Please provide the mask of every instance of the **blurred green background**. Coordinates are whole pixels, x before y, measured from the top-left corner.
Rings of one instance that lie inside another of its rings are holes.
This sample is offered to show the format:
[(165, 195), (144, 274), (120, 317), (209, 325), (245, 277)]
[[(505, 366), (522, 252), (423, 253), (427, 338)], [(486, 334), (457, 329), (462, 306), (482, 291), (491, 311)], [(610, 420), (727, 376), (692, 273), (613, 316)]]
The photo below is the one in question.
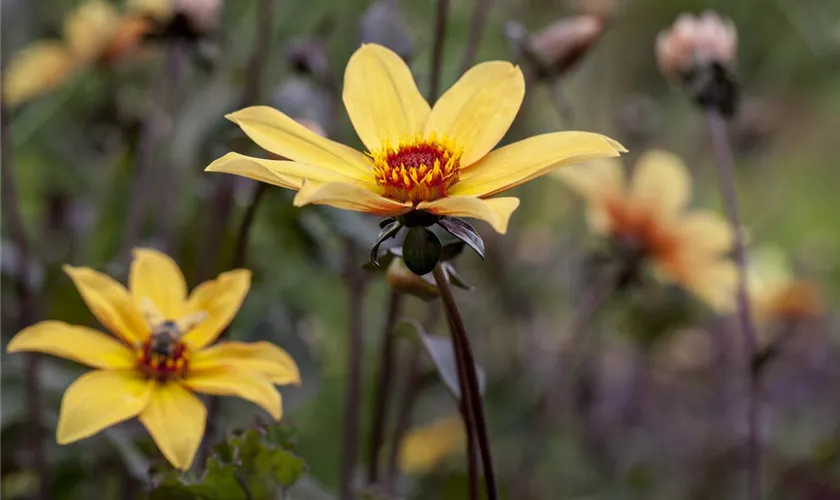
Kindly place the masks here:
[[(530, 1), (491, 0), (477, 60), (517, 59), (504, 28), (516, 20), (532, 33), (561, 18), (610, 7), (603, 36), (558, 83), (530, 82), (524, 107), (504, 142), (569, 127), (608, 134), (629, 147), (628, 163), (649, 147), (665, 148), (681, 155), (695, 176), (694, 206), (721, 208), (704, 120), (682, 92), (659, 75), (653, 49), (656, 35), (684, 11), (715, 10), (735, 21), (739, 38), (738, 74), (743, 86), (743, 105), (729, 128), (736, 155), (739, 194), (751, 244), (778, 245), (797, 272), (818, 282), (824, 306), (818, 318), (809, 319), (766, 369), (763, 399), (766, 479), (773, 499), (840, 498), (840, 379), (836, 307), (840, 301), (840, 159), (840, 3), (822, 0), (702, 0)], [(202, 173), (207, 164), (231, 149), (253, 154), (239, 130), (222, 115), (239, 108), (256, 35), (257, 0), (225, 1), (219, 30), (179, 56), (174, 83), (156, 94), (165, 65), (167, 41), (150, 42), (140, 57), (81, 70), (57, 89), (11, 110), (2, 146), (13, 162), (21, 215), (34, 247), (29, 277), (39, 296), (36, 317), (89, 325), (94, 320), (59, 267), (64, 263), (92, 266), (124, 280), (126, 242), (131, 200), (139, 196), (147, 201), (135, 243), (165, 249), (182, 265), (191, 285), (230, 267), (239, 227), (255, 186), (237, 177), (228, 196), (220, 192), (221, 175)], [(535, 473), (535, 497), (549, 499), (642, 498), (744, 498), (743, 458), (738, 451), (743, 435), (743, 373), (738, 367), (738, 331), (729, 318), (718, 318), (673, 290), (641, 290), (614, 298), (588, 329), (582, 385), (573, 402), (575, 417), (544, 436), (547, 451)], [(346, 366), (348, 303), (343, 260), (348, 240), (360, 265), (377, 233), (375, 218), (319, 207), (293, 208), (289, 191), (270, 187), (258, 208), (245, 263), (254, 273), (252, 290), (229, 335), (240, 340), (268, 339), (287, 349), (301, 365), (303, 386), (283, 389), (286, 422), (296, 429), (297, 449), (310, 471), (289, 498), (330, 498), (338, 484)], [(467, 251), (457, 262), (459, 271), (477, 290), (458, 293), (478, 361), (488, 374), (487, 411), (502, 490), (513, 484), (534, 412), (535, 393), (557, 353), (569, 348), (563, 332), (586, 281), (585, 261), (595, 242), (586, 229), (579, 200), (555, 180), (543, 178), (513, 191), (523, 201), (502, 238), (477, 222), (489, 248), (486, 263)], [(344, 111), (330, 95), (362, 36), (411, 46), (411, 65), (422, 91), (427, 89), (435, 8), (433, 1), (285, 0), (276, 2), (258, 100), (318, 123), (335, 139), (361, 148)], [(62, 391), (82, 370), (71, 362), (44, 357), (40, 365), (43, 419), (54, 498), (140, 498), (142, 490), (125, 473), (161, 459), (136, 421), (64, 448), (52, 441)], [(22, 357), (2, 354), (2, 497), (23, 499), (36, 487), (26, 436), (26, 389)], [(33, 40), (60, 36), (63, 18), (80, 3), (74, 0), (2, 0), (2, 56), (4, 63)], [(359, 483), (365, 462), (374, 380), (388, 291), (381, 273), (367, 276), (363, 316), (366, 345)], [(423, 473), (401, 476), (397, 491), (406, 498), (465, 498), (464, 459), (454, 456)], [(20, 304), (16, 285), (24, 276), (15, 239), (4, 222), (2, 246), (2, 324), (4, 344), (19, 327)], [(445, 46), (442, 89), (456, 80), (474, 7), (472, 0), (452, 0)], [(410, 420), (419, 426), (458, 412), (445, 387), (434, 379), (422, 392)], [(245, 401), (222, 401), (223, 430), (247, 427), (269, 417)], [(148, 185), (136, 183), (145, 122), (157, 121)], [(409, 297), (403, 315), (423, 319), (429, 306)], [(559, 114), (554, 103), (560, 91), (573, 110), (573, 125)], [(401, 361), (420, 347), (406, 335), (399, 340)], [(367, 9), (387, 3), (387, 16), (373, 18)], [(394, 401), (406, 391), (399, 373)], [(442, 320), (431, 330), (444, 335)]]

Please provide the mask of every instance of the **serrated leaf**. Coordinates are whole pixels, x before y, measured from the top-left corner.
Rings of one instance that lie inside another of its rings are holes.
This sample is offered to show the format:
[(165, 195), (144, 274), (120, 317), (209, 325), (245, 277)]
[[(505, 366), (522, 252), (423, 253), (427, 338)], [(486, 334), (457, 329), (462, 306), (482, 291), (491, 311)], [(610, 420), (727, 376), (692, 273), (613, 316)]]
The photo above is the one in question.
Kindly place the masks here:
[(483, 240), (474, 228), (468, 223), (462, 219), (455, 217), (445, 217), (436, 222), (448, 232), (469, 246), (484, 260), (485, 255), (485, 246)]
[[(461, 400), (461, 395), (454, 349), (450, 339), (430, 335), (420, 323), (410, 318), (405, 323), (412, 326), (422, 345), (432, 361), (441, 379), (456, 399)], [(486, 385), (486, 377), (482, 368), (476, 364), (476, 374), (478, 379), (479, 391), (483, 397)]]
[(442, 247), (439, 239), (435, 234), (424, 227), (417, 226), (410, 229), (405, 238), (402, 249), (403, 259), (409, 269), (417, 275), (421, 276), (431, 272), (439, 261)]

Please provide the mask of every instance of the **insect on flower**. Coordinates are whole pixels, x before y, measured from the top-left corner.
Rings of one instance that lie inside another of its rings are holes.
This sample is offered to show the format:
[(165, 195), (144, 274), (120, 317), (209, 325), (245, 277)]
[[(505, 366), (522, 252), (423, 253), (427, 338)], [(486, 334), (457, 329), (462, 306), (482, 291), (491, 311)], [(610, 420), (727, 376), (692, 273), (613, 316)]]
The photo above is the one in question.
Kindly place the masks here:
[(729, 225), (719, 214), (706, 210), (688, 210), (687, 206), (691, 193), (691, 178), (687, 168), (677, 156), (660, 150), (646, 152), (638, 161), (632, 179), (626, 181), (622, 165), (616, 161), (603, 160), (590, 165), (561, 170), (554, 175), (587, 201), (589, 225), (595, 232), (608, 236), (625, 250), (652, 264), (658, 275), (684, 287), (719, 311), (729, 311), (734, 307), (733, 300), (737, 274), (734, 264), (726, 255), (732, 247), (733, 236)]
[(497, 232), (505, 234), (510, 216), (520, 203), (516, 197), (492, 197), (562, 166), (598, 158), (618, 156), (625, 148), (606, 136), (584, 132), (560, 132), (538, 135), (492, 151), (508, 130), (522, 102), (526, 86), (521, 69), (505, 61), (484, 62), (468, 70), (432, 107), (420, 93), (408, 67), (393, 51), (376, 44), (364, 44), (350, 57), (344, 77), (343, 101), (355, 129), (365, 147), (366, 154), (313, 133), (284, 114), (267, 106), (248, 107), (227, 116), (260, 146), (288, 161), (268, 160), (230, 153), (212, 163), (206, 170), (239, 175), (298, 191), (293, 205), (324, 204), (390, 218), (380, 240), (395, 235), (403, 225), (417, 230), (438, 223), (458, 237), (470, 239), (463, 224), (456, 228), (446, 222), (447, 218), (470, 217), (487, 221)]
[(236, 314), (250, 286), (250, 272), (243, 269), (226, 272), (214, 280), (201, 284), (188, 296), (183, 275), (175, 262), (166, 255), (151, 249), (136, 249), (131, 267), (128, 290), (108, 276), (87, 268), (65, 266), (65, 270), (96, 317), (116, 338), (108, 336), (89, 328), (56, 321), (44, 321), (20, 331), (9, 343), (8, 352), (40, 352), (70, 359), (95, 368), (72, 383), (63, 396), (57, 431), (57, 442), (66, 444), (91, 436), (103, 429), (136, 416), (147, 429), (165, 457), (177, 468), (188, 469), (204, 434), (206, 409), (194, 393), (236, 396), (258, 404), (276, 420), (282, 417), (281, 397), (274, 385), (300, 384), (299, 371), (294, 361), (284, 350), (267, 342), (248, 343), (224, 342), (210, 347)]

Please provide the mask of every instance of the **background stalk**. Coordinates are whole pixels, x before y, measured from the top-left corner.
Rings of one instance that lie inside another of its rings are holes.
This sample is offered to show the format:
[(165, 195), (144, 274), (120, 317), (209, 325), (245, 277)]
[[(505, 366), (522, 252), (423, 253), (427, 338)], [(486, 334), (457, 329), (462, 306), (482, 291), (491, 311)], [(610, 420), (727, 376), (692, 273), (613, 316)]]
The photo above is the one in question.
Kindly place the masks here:
[[(33, 288), (30, 273), (33, 267), (33, 249), (21, 215), (16, 180), (14, 176), (10, 136), (8, 126), (8, 113), (5, 107), (0, 104), (0, 135), (2, 158), (0, 165), (0, 182), (3, 217), (18, 253), (20, 269), (16, 289), (19, 300), (19, 312), (16, 329), (20, 330), (32, 324), (36, 316), (36, 308), (39, 301)], [(27, 396), (28, 444), (32, 454), (32, 465), (38, 476), (38, 489), (36, 498), (43, 500), (51, 499), (51, 477), (46, 454), (41, 415), (41, 401), (42, 397), (39, 376), (39, 353), (27, 353), (24, 358), (24, 367), (25, 387)]]
[(355, 498), (354, 477), (357, 464), (362, 381), (363, 335), (363, 305), (365, 278), (359, 265), (359, 258), (356, 246), (351, 240), (345, 240), (344, 278), (347, 286), (349, 314), (349, 333), (347, 355), (347, 386), (345, 398), (344, 425), (341, 458), (341, 473), (339, 498), (343, 500), (351, 500)]
[(396, 340), (394, 336), (394, 328), (402, 307), (404, 295), (392, 290), (389, 295), (388, 306), (385, 323), (383, 329), (374, 403), (374, 409), (371, 427), (371, 438), (368, 451), (368, 483), (376, 483), (379, 478), (379, 459), (388, 419), (387, 418), (391, 398)]
[(734, 234), (733, 255), (738, 269), (737, 306), (737, 315), (747, 350), (747, 367), (749, 380), (748, 391), (748, 440), (747, 444), (748, 474), (748, 497), (752, 500), (759, 500), (763, 498), (763, 489), (761, 473), (762, 465), (762, 454), (759, 433), (761, 423), (760, 406), (760, 380), (758, 371), (752, 368), (757, 352), (757, 333), (752, 319), (747, 288), (747, 267), (745, 245), (734, 177), (734, 163), (732, 151), (727, 136), (727, 127), (724, 117), (716, 110), (706, 109), (706, 118), (713, 148), (716, 155), (720, 188), (726, 212)]
[(462, 397), (470, 411), (475, 425), (475, 438), (478, 444), (483, 466), (487, 495), (490, 500), (498, 499), (498, 494), (492, 456), (492, 452), (487, 428), (474, 360), (464, 325), (455, 301), (442, 268), (438, 263), (434, 270), (434, 277), (439, 290), (446, 315), (449, 321), (456, 357), (456, 361), (459, 365), (459, 370), (463, 370), (466, 384), (461, 387)]

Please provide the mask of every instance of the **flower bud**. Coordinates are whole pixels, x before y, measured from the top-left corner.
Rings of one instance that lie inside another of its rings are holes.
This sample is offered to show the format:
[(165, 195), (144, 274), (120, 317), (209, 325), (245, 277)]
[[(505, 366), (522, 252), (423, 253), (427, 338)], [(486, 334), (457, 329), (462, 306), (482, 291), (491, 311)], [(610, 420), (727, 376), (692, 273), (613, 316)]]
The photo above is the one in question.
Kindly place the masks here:
[(724, 20), (716, 13), (708, 11), (697, 17), (687, 13), (681, 14), (671, 28), (660, 33), (656, 43), (656, 54), (660, 70), (668, 79), (680, 80), (699, 66), (715, 63), (728, 67), (735, 65), (737, 48), (737, 32), (731, 20)]
[(545, 73), (555, 77), (563, 74), (573, 67), (603, 35), (604, 29), (604, 22), (600, 17), (591, 15), (580, 15), (559, 20), (531, 36), (528, 42), (528, 50), (537, 60)]
[(436, 286), (431, 280), (426, 277), (417, 275), (407, 268), (404, 262), (401, 258), (394, 258), (388, 268), (386, 274), (386, 280), (391, 289), (397, 292), (414, 296), (426, 301), (430, 301), (435, 299), (439, 296), (439, 292)]

